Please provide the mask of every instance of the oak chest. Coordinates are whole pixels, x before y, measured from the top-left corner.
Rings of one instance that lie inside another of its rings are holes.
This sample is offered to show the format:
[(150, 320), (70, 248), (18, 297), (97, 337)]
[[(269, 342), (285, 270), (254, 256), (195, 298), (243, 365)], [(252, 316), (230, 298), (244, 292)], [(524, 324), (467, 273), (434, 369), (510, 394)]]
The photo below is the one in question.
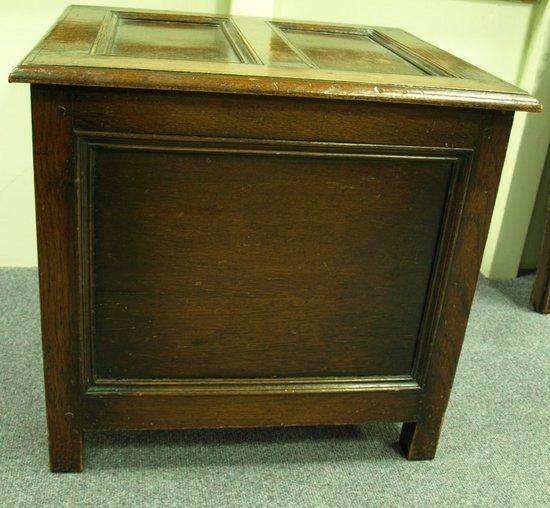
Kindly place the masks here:
[(79, 471), (83, 465), (83, 432), (101, 429), (148, 429), (337, 424), (358, 424), (371, 421), (403, 422), (401, 444), (408, 459), (431, 459), (434, 455), (471, 305), (514, 110), (537, 111), (541, 105), (524, 92), (398, 29), (73, 6), (67, 9), (51, 31), (12, 74), (10, 80), (31, 83), (43, 345), (51, 466), (54, 471)]

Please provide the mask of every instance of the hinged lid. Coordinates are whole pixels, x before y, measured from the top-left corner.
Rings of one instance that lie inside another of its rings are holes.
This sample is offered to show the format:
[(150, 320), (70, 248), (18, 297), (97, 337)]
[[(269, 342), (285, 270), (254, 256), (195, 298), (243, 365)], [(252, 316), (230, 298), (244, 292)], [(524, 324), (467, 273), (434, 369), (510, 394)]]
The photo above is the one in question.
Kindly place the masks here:
[(86, 6), (70, 6), (48, 34), (10, 75), (10, 81), (49, 84), (118, 87), (356, 99), (514, 110), (537, 111), (541, 109), (539, 102), (525, 92), (399, 29), (270, 20), (258, 18), (196, 15), (162, 11), (132, 10)]

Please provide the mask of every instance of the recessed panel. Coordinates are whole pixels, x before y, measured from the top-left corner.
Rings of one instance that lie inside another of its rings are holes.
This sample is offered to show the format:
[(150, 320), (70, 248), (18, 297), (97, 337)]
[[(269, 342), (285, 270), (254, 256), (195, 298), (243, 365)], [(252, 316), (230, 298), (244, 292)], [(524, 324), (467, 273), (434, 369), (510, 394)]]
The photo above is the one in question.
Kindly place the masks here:
[(131, 12), (120, 12), (112, 11), (104, 19), (91, 53), (105, 55), (146, 59), (185, 60), (201, 62), (239, 63), (249, 62), (251, 58), (247, 48), (230, 20), (211, 18), (203, 19), (186, 16), (170, 15), (162, 16), (150, 14), (137, 15)]
[(219, 26), (196, 23), (189, 23), (157, 21), (126, 19), (121, 18), (110, 54), (119, 55), (154, 58), (235, 62), (239, 62), (237, 55), (231, 47)]
[(423, 312), (451, 171), (449, 162), (411, 160), (375, 160), (294, 155), (215, 153), (187, 153), (100, 148), (93, 155), (93, 346), (96, 377), (103, 378), (225, 378), (397, 375), (410, 373)]
[(191, 15), (177, 12), (134, 10), (89, 6), (71, 6), (21, 64), (10, 74), (10, 81), (50, 84), (62, 83), (83, 87), (105, 87), (190, 91), (270, 96), (341, 98), (348, 100), (370, 100), (378, 102), (400, 102), (426, 105), (505, 110), (541, 111), (540, 103), (525, 92), (400, 29), (295, 21), (291, 22), (234, 16)]
[[(291, 24), (281, 24), (278, 29), (289, 45), (297, 51), (310, 66), (322, 69), (386, 74), (413, 75), (427, 75), (424, 71), (393, 51), (384, 46), (366, 30), (350, 32), (343, 30), (320, 30), (297, 28), (293, 28)], [(278, 27), (274, 22), (273, 26)]]

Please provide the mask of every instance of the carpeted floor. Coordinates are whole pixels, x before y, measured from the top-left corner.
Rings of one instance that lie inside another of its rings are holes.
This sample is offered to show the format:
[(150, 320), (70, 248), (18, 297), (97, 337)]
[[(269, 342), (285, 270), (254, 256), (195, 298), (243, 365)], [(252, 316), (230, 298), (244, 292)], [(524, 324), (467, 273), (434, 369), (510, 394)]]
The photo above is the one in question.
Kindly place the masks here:
[(460, 365), (437, 456), (433, 462), (406, 462), (397, 450), (398, 424), (380, 424), (355, 427), (121, 433), (86, 436), (86, 470), (80, 475), (52, 475), (47, 469), (47, 446), (42, 381), (36, 269), (0, 269), (0, 506), (147, 506), (218, 507), (251, 506), (265, 507), (438, 506), (550, 506), (550, 396), (549, 367), (550, 317), (533, 313), (527, 303), (533, 277), (501, 282), (480, 280)]

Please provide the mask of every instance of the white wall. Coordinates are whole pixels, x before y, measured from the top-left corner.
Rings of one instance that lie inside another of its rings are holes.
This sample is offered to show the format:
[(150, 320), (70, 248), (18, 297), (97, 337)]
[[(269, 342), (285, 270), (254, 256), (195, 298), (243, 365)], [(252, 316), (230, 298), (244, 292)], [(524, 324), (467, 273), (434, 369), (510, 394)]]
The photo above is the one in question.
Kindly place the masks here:
[[(0, 266), (33, 266), (37, 264), (36, 250), (31, 131), (29, 85), (7, 84), (7, 77), (11, 71), (33, 47), (68, 5), (75, 3), (67, 0), (0, 0), (0, 78), (0, 143)], [(83, 0), (81, 4), (175, 10), (194, 12), (228, 12), (229, 0)]]
[[(337, 2), (318, 0), (229, 0), (209, 1), (191, 0), (112, 0), (82, 1), (87, 4), (208, 12), (227, 12), (232, 2), (231, 11), (240, 14), (259, 14), (272, 13), (277, 17), (400, 27), (475, 64), (508, 81), (517, 83), (520, 77), (534, 8), (532, 3), (504, 0), (341, 0)], [(36, 264), (29, 99), (27, 85), (8, 85), (6, 81), (9, 72), (43, 34), (69, 2), (58, 0), (21, 0), (0, 5), (0, 68), (5, 79), (0, 82), (0, 108), (4, 114), (0, 120), (0, 252), (0, 266), (30, 266)], [(501, 198), (501, 206), (506, 206), (506, 200)], [(507, 170), (513, 174), (514, 166)]]
[[(541, 0), (534, 11), (530, 43), (525, 53), (522, 71), (518, 81), (519, 86), (531, 92), (546, 106), (544, 111), (538, 115), (518, 113), (515, 119), (486, 247), (482, 267), (482, 272), (493, 278), (508, 278), (515, 277), (519, 268), (531, 220), (541, 177), (550, 141), (550, 0)], [(545, 215), (546, 203), (539, 201), (538, 215)]]

